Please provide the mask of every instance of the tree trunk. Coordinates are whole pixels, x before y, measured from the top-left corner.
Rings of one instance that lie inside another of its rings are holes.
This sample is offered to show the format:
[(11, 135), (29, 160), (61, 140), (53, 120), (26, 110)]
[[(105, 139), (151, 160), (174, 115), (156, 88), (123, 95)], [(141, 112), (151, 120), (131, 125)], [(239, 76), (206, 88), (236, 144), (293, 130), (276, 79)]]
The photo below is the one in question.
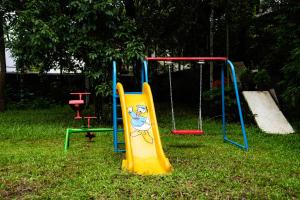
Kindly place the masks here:
[(137, 16), (136, 15), (135, 9), (134, 2), (133, 0), (124, 0), (125, 8), (126, 12), (126, 16), (128, 16), (128, 17), (133, 19)]
[[(230, 55), (229, 48), (229, 25), (228, 18), (226, 21), (226, 55), (229, 59), (229, 53)], [(227, 16), (225, 17), (227, 18)]]
[[(225, 15), (226, 19), (226, 56), (229, 60), (230, 50), (229, 51), (230, 46), (230, 42), (229, 39), (230, 41), (229, 32), (229, 13), (228, 8), (229, 10), (228, 1), (226, 1), (226, 17)], [(229, 74), (230, 72), (228, 67), (226, 66), (227, 71), (226, 75), (227, 83), (227, 87), (229, 87)]]
[[(211, 6), (210, 21), (210, 56), (212, 57), (214, 55), (213, 50), (214, 35), (213, 31), (214, 27), (214, 10), (213, 6)], [(212, 90), (213, 86), (213, 62), (210, 62), (210, 90)]]
[(6, 106), (5, 105), (6, 103), (5, 98), (6, 94), (5, 96), (6, 77), (6, 70), (5, 53), (5, 49), (4, 36), (3, 25), (4, 21), (3, 18), (3, 14), (1, 11), (0, 16), (0, 53), (0, 112), (2, 112), (4, 111)]
[[(91, 92), (90, 89), (91, 91), (90, 84), (90, 80), (88, 76), (86, 74), (85, 76), (85, 81), (84, 79), (85, 84), (84, 82), (85, 85), (84, 92)], [(89, 105), (90, 103), (90, 97), (88, 94), (86, 97), (86, 105)]]

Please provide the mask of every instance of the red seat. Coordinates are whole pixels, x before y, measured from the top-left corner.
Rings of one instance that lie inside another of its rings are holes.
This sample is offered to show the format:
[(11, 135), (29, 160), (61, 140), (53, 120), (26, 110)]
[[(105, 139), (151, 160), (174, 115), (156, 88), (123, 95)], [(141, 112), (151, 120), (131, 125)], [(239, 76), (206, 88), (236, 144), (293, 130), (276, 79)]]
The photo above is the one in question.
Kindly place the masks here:
[[(82, 100), (83, 95), (88, 95), (91, 93), (85, 92), (77, 92), (73, 93), (69, 93), (72, 95), (78, 95), (79, 99), (73, 100), (69, 100), (69, 104), (72, 108), (72, 109), (76, 111), (76, 115), (74, 119), (82, 119), (81, 115), (80, 117), (80, 112), (84, 109), (84, 105), (85, 103), (83, 99)], [(88, 118), (88, 120), (89, 122), (91, 118)]]
[(77, 105), (84, 104), (84, 100), (69, 100), (69, 105)]
[(75, 112), (76, 110), (76, 115), (74, 119), (81, 119), (82, 117), (80, 115), (80, 111), (83, 109), (84, 105), (84, 100), (69, 100), (69, 104), (72, 108)]
[(171, 130), (172, 134), (184, 135), (188, 134), (189, 135), (199, 135), (204, 134), (204, 131), (202, 130), (172, 130), (172, 132)]

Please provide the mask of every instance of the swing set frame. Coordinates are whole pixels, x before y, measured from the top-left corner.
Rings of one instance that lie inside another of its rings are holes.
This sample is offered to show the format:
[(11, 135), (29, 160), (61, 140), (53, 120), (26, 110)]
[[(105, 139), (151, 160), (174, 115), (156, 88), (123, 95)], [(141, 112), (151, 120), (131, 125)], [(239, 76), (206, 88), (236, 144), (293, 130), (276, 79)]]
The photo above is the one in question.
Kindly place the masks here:
[[(248, 150), (249, 147), (244, 123), (239, 94), (235, 71), (233, 63), (226, 57), (146, 57), (143, 63), (145, 69), (149, 68), (148, 67), (148, 62), (151, 61), (194, 61), (198, 62), (209, 61), (217, 61), (224, 62), (224, 65), (222, 65), (221, 70), (221, 85), (222, 117), (222, 128), (223, 140), (232, 144), (242, 149), (247, 150)], [(239, 115), (241, 130), (243, 137), (243, 144), (241, 144), (233, 140), (228, 138), (227, 131), (225, 103), (225, 69), (228, 65), (229, 68), (232, 76), (232, 80), (235, 93), (236, 100), (237, 102), (237, 107)], [(175, 130), (180, 134), (181, 130)], [(182, 130), (183, 131), (185, 132), (189, 130)], [(197, 131), (201, 131), (203, 130), (199, 130)]]

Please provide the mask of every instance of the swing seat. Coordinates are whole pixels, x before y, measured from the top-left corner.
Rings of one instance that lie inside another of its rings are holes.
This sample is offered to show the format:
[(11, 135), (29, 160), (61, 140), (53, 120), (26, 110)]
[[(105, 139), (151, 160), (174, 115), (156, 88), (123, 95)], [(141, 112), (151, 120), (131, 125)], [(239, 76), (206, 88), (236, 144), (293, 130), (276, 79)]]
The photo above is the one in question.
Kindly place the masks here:
[(199, 135), (204, 134), (204, 131), (202, 130), (198, 130), (198, 129), (196, 130), (174, 130), (170, 131), (173, 133), (171, 134), (182, 135)]

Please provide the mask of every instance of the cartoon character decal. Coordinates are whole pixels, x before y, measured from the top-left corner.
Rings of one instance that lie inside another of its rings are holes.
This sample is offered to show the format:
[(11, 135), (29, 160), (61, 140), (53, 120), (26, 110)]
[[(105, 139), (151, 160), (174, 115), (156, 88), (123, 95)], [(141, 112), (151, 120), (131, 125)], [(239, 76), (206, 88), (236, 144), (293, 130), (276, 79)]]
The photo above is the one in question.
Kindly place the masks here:
[(129, 107), (128, 110), (128, 112), (131, 117), (131, 126), (132, 126), (134, 130), (131, 134), (132, 137), (136, 137), (141, 135), (144, 139), (147, 142), (152, 144), (153, 142), (153, 138), (150, 134), (149, 130), (151, 129), (151, 124), (149, 119), (147, 115), (147, 107), (143, 105), (137, 105), (136, 108), (137, 106), (136, 112), (133, 111), (133, 107)]

